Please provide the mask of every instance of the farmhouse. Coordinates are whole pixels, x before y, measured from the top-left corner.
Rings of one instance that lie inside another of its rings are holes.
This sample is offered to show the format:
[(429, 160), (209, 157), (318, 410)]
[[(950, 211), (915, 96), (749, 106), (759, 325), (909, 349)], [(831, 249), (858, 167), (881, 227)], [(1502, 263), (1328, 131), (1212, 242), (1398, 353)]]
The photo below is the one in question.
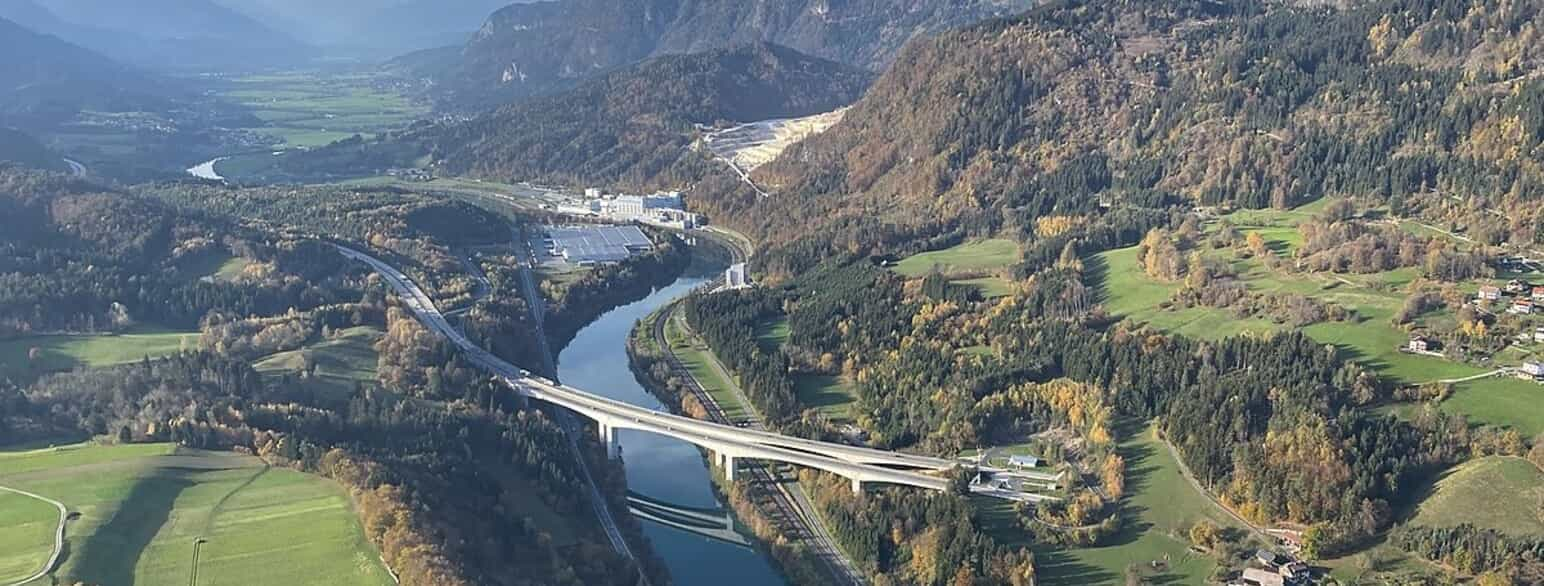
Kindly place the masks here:
[(1536, 327), (1533, 337), (1534, 341), (1540, 343), (1544, 343), (1544, 326)]
[(1284, 586), (1286, 582), (1285, 578), (1278, 574), (1267, 570), (1256, 568), (1247, 568), (1243, 572), (1241, 577), (1242, 583), (1251, 586)]
[(1508, 309), (1508, 313), (1519, 315), (1530, 315), (1534, 313), (1537, 305), (1532, 299), (1517, 299)]
[(1531, 378), (1534, 380), (1544, 382), (1544, 362), (1525, 362), (1521, 368), (1521, 374), (1526, 378)]
[(1009, 457), (1009, 462), (1011, 466), (1022, 469), (1029, 468), (1035, 468), (1039, 466), (1041, 462), (1039, 458), (1035, 456), (1025, 455), (1014, 455)]
[(1540, 302), (1544, 302), (1544, 286), (1537, 286), (1533, 287), (1531, 296), (1534, 301)]
[(1506, 284), (1506, 292), (1510, 294), (1515, 294), (1524, 293), (1530, 291), (1532, 287), (1529, 283), (1518, 279), (1513, 279)]
[(1502, 295), (1502, 290), (1498, 287), (1487, 285), (1480, 287), (1477, 297), (1483, 301), (1497, 301), (1501, 299)]
[(1433, 351), (1437, 343), (1433, 340), (1424, 336), (1413, 336), (1409, 341), (1407, 347), (1408, 351), (1414, 353), (1424, 353)]
[(1309, 576), (1309, 568), (1305, 563), (1298, 561), (1292, 561), (1278, 566), (1278, 574), (1288, 581), (1295, 580), (1304, 579)]

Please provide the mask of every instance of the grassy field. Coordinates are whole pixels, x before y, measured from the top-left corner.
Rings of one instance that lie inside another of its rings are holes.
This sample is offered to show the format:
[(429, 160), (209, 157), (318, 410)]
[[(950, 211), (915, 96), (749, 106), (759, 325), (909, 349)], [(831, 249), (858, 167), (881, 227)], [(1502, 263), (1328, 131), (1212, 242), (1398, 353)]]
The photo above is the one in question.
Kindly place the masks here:
[(54, 538), (59, 516), (57, 509), (49, 503), (14, 493), (0, 491), (0, 584), (10, 584), (27, 577), (42, 568), (47, 561), (54, 545)]
[(965, 279), (953, 281), (954, 283), (973, 287), (977, 289), (983, 297), (990, 299), (1009, 296), (1014, 292), (1014, 285), (1007, 280), (1000, 277), (980, 277), (982, 278)]
[[(78, 446), (21, 452), (0, 452), (0, 483), (60, 500), (81, 517), (70, 522), (66, 557), (54, 574), (59, 578), (103, 584), (178, 584), (190, 581), (195, 541), (201, 539), (198, 556), (198, 584), (250, 584), (256, 576), (270, 584), (391, 584), (375, 550), (366, 540), (346, 495), (337, 485), (325, 479), (287, 469), (269, 468), (255, 458), (228, 453), (180, 450), (165, 444), (130, 446)], [(11, 539), (7, 529), (0, 543)]]
[(748, 415), (747, 410), (730, 387), (734, 382), (725, 379), (711, 363), (710, 351), (704, 346), (699, 346), (693, 342), (684, 328), (682, 315), (678, 312), (667, 322), (666, 337), (675, 353), (696, 379), (721, 407), (727, 417), (733, 420), (745, 419)]
[(1544, 432), (1544, 407), (1539, 406), (1544, 397), (1544, 385), (1512, 378), (1497, 377), (1456, 384), (1454, 394), (1440, 405), (1442, 409), (1464, 414), (1472, 421), (1512, 427), (1525, 437), (1531, 437)]
[(366, 326), (337, 331), (334, 339), (322, 341), (299, 350), (278, 353), (258, 361), (254, 366), (260, 374), (276, 376), (288, 373), (298, 374), (304, 370), (304, 356), (309, 355), (316, 365), (315, 376), (301, 382), (314, 392), (336, 399), (345, 399), (351, 395), (356, 383), (373, 384), (376, 380), (379, 355), (373, 347), (383, 334), (379, 329)]
[[(291, 72), (232, 78), (216, 86), (216, 92), (222, 97), (253, 109), (254, 115), (265, 124), (247, 130), (275, 137), (274, 148), (317, 147), (358, 134), (369, 137), (384, 131), (401, 127), (427, 114), (428, 108), (391, 89), (372, 73), (336, 74), (305, 72)], [(233, 159), (217, 165), (217, 172), (230, 177), (241, 170), (242, 161)]]
[(1127, 495), (1122, 504), (1126, 525), (1109, 545), (1088, 548), (1036, 549), (1037, 567), (1046, 585), (1066, 585), (1123, 584), (1125, 567), (1135, 564), (1147, 567), (1153, 560), (1167, 560), (1168, 570), (1158, 575), (1148, 574), (1149, 584), (1203, 584), (1217, 565), (1211, 558), (1190, 551), (1186, 533), (1191, 525), (1204, 517), (1222, 527), (1237, 527), (1230, 517), (1184, 479), (1174, 458), (1150, 428), (1140, 428), (1121, 442), (1119, 449), (1127, 464)]
[[(1491, 370), (1429, 356), (1400, 353), (1410, 334), (1390, 321), (1404, 303), (1406, 286), (1420, 275), (1414, 268), (1371, 274), (1287, 274), (1270, 271), (1257, 259), (1230, 259), (1235, 273), (1253, 291), (1273, 293), (1296, 293), (1353, 310), (1357, 318), (1343, 322), (1323, 322), (1302, 328), (1312, 339), (1336, 346), (1347, 356), (1397, 382), (1411, 384), (1468, 377)], [(1159, 282), (1148, 277), (1138, 263), (1138, 248), (1132, 247), (1102, 253), (1086, 260), (1092, 282), (1099, 284), (1101, 301), (1108, 312), (1169, 332), (1205, 339), (1288, 330), (1291, 326), (1255, 318), (1239, 319), (1228, 310), (1202, 307), (1174, 310), (1159, 307), (1179, 289), (1179, 284)], [(1526, 435), (1544, 432), (1544, 411), (1532, 408), (1532, 401), (1544, 391), (1544, 387), (1510, 379), (1487, 379), (1458, 385), (1455, 395), (1441, 405), (1444, 410), (1467, 415), (1473, 422), (1513, 426)], [(1259, 232), (1277, 254), (1289, 255), (1302, 241), (1295, 226), (1325, 204), (1318, 202), (1289, 211), (1261, 210), (1238, 211), (1226, 217), (1244, 232)], [(1419, 324), (1452, 318), (1444, 311), (1420, 318)]]
[(194, 279), (210, 279), (223, 282), (231, 282), (240, 277), (248, 266), (253, 263), (248, 259), (230, 255), (222, 251), (215, 251), (198, 255), (180, 262), (179, 269)]
[[(856, 394), (849, 382), (841, 377), (832, 375), (799, 374), (794, 377), (795, 391), (800, 402), (804, 407), (814, 409), (832, 421), (841, 422), (849, 422), (853, 420), (850, 408), (851, 404), (856, 401)], [(757, 325), (756, 334), (757, 343), (768, 352), (775, 351), (787, 343), (790, 333), (787, 318), (780, 318)]]
[(794, 377), (795, 391), (800, 404), (807, 408), (814, 409), (829, 419), (836, 422), (849, 422), (853, 420), (851, 406), (856, 400), (856, 396), (849, 383), (841, 377), (830, 375), (801, 374)]
[(1544, 472), (1523, 458), (1492, 456), (1467, 462), (1447, 472), (1435, 485), (1429, 496), (1422, 501), (1410, 523), (1423, 526), (1448, 527), (1466, 523), (1515, 535), (1539, 537), (1544, 535), (1544, 522), (1538, 509), (1539, 498), (1544, 497)]
[(989, 271), (1004, 268), (1019, 261), (1019, 249), (1015, 242), (1005, 239), (989, 239), (961, 244), (947, 249), (916, 254), (900, 261), (893, 269), (897, 273), (909, 277), (921, 277), (936, 269), (944, 273), (971, 271)]
[[(78, 367), (98, 367), (135, 362), (147, 357), (158, 357), (174, 354), (185, 348), (192, 349), (197, 347), (198, 336), (196, 332), (169, 331), (149, 326), (140, 326), (122, 334), (72, 335), (54, 335), (32, 336), (0, 340), (0, 377), (9, 377), (18, 380), (29, 380), (45, 373), (72, 369)], [(33, 347), (41, 351), (36, 362), (29, 361), (29, 353)]]

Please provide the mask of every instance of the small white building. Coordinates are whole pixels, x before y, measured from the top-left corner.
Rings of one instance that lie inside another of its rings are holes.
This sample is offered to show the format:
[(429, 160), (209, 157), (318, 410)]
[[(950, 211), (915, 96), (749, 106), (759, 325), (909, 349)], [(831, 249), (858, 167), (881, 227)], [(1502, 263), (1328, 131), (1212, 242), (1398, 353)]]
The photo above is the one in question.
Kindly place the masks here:
[(1534, 301), (1530, 299), (1517, 299), (1508, 309), (1508, 313), (1519, 315), (1532, 315), (1536, 310), (1536, 305)]
[(748, 275), (747, 268), (745, 263), (738, 263), (729, 267), (725, 272), (725, 287), (728, 289), (740, 289), (750, 287), (750, 283)]
[(1478, 299), (1485, 301), (1496, 301), (1501, 299), (1502, 295), (1502, 289), (1491, 285), (1481, 286), (1477, 295)]
[(1544, 327), (1537, 327), (1533, 335), (1533, 340), (1538, 343), (1544, 343)]
[(1544, 362), (1526, 362), (1521, 366), (1521, 371), (1523, 375), (1527, 376), (1539, 381), (1544, 381)]

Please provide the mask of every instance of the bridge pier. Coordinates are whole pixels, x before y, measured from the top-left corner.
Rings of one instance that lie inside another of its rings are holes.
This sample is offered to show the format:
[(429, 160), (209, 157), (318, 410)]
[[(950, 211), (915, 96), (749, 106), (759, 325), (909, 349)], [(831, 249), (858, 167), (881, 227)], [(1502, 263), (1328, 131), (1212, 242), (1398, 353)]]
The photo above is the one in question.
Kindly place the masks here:
[(721, 466), (724, 471), (726, 481), (732, 484), (735, 479), (735, 469), (736, 465), (735, 458), (725, 453), (720, 453)]
[(600, 441), (604, 444), (608, 458), (614, 458), (618, 456), (619, 450), (619, 446), (616, 435), (616, 429), (602, 421), (597, 421), (598, 432)]

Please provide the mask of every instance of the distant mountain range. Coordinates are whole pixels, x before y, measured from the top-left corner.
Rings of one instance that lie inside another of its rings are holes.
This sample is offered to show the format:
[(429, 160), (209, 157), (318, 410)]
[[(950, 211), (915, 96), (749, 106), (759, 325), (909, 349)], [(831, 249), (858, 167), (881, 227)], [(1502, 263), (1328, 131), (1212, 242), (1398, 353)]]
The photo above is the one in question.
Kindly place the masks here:
[(172, 90), (158, 81), (130, 67), (120, 64), (92, 51), (64, 41), (54, 36), (35, 32), (6, 19), (0, 18), (0, 75), (0, 124), (45, 124), (70, 117), (82, 109), (113, 111), (156, 109), (163, 107)]
[(164, 70), (236, 69), (290, 63), (310, 56), (310, 50), (297, 40), (241, 13), (207, 0), (0, 0), (0, 16), (40, 33), (48, 34), (140, 67)]
[(284, 171), (299, 176), (367, 173), (390, 167), (415, 167), (425, 161), (450, 174), (537, 181), (639, 185), (651, 184), (683, 158), (701, 159), (688, 150), (702, 125), (802, 116), (836, 109), (857, 99), (871, 81), (871, 72), (802, 54), (787, 48), (760, 43), (735, 48), (655, 58), (585, 82), (561, 94), (516, 102), (466, 122), (426, 124), (376, 141), (347, 141), (324, 148), (283, 158)]
[(436, 80), (445, 103), (467, 108), (495, 105), (513, 98), (555, 92), (578, 83), (582, 79), (655, 56), (731, 47), (751, 42), (767, 42), (785, 46), (810, 55), (873, 70), (883, 67), (912, 38), (998, 15), (1011, 14), (1032, 6), (1033, 0), (747, 0), (731, 3), (719, 0), (562, 0), (508, 6), (494, 13), (460, 50), (440, 49), (406, 57), (397, 64)]
[(216, 0), (275, 29), (288, 31), (307, 42), (331, 51), (355, 52), (386, 57), (410, 51), (447, 45), (460, 45), (495, 11), (518, 0), (335, 0), (324, 2), (313, 0)]

